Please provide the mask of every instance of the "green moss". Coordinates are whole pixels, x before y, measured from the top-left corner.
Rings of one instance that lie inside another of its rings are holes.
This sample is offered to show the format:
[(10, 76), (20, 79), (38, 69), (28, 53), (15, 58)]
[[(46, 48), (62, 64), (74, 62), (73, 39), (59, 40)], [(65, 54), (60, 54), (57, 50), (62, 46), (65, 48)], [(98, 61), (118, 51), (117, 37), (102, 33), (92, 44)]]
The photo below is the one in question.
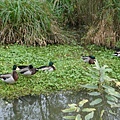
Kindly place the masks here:
[(0, 82), (0, 89), (1, 93), (0, 93), (3, 98), (11, 99), (26, 95), (32, 94), (32, 95), (36, 94), (45, 93), (49, 93), (54, 91), (63, 90), (79, 90), (80, 88), (80, 84), (83, 84), (95, 82), (95, 80), (94, 80), (87, 75), (87, 72), (91, 72), (87, 68), (91, 68), (95, 65), (90, 65), (86, 63), (85, 64), (81, 58), (81, 54), (87, 55), (92, 54), (96, 57), (100, 64), (101, 65), (108, 65), (111, 69), (112, 67), (113, 71), (109, 76), (117, 79), (120, 80), (120, 75), (119, 62), (119, 58), (112, 56), (112, 55), (114, 51), (96, 47), (97, 46), (90, 46), (86, 47), (89, 48), (85, 51), (83, 47), (78, 46), (74, 46), (62, 45), (57, 46), (37, 47), (31, 47), (16, 45), (10, 45), (5, 48), (2, 46), (0, 46), (0, 52), (1, 50), (0, 59), (0, 73), (5, 73), (10, 72), (12, 71), (12, 67), (14, 64), (21, 65), (26, 65), (31, 64), (35, 67), (38, 67), (42, 65), (48, 65), (49, 60), (53, 61), (57, 69), (53, 72), (44, 72), (40, 71), (35, 74), (35, 75), (27, 77), (20, 74), (19, 73), (19, 78), (17, 82), (15, 84), (11, 85), (5, 83), (1, 81)]

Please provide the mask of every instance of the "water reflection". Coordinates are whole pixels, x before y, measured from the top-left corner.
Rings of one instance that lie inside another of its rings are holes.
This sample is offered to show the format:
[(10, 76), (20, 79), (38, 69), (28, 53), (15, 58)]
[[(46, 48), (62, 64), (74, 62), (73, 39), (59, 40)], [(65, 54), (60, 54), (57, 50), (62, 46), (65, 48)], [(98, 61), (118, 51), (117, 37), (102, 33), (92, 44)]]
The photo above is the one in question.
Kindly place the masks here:
[[(47, 95), (33, 96), (29, 96), (21, 97), (20, 99), (16, 99), (11, 103), (7, 103), (1, 99), (0, 102), (0, 120), (63, 120), (63, 118), (62, 117), (66, 114), (64, 114), (60, 111), (65, 108), (71, 103), (77, 103), (84, 98), (86, 98), (90, 100), (94, 99), (84, 92), (60, 92), (56, 94)], [(106, 111), (104, 116), (104, 120), (119, 120), (120, 116), (120, 109), (115, 109), (115, 112), (117, 112), (117, 115), (111, 115), (108, 113), (109, 107), (105, 107)], [(98, 108), (102, 108), (98, 110), (95, 115), (96, 115), (95, 119), (93, 120), (99, 120), (100, 111), (104, 106), (98, 106)]]

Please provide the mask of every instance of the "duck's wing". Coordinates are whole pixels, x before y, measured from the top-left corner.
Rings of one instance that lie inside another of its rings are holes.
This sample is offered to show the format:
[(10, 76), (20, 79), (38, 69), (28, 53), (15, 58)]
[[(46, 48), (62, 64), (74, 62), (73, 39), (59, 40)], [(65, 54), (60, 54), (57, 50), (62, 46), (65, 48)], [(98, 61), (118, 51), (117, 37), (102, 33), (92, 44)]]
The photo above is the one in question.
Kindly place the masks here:
[(120, 54), (120, 51), (117, 51), (118, 54)]
[(20, 69), (22, 69), (27, 67), (29, 66), (23, 65), (19, 66), (16, 66)]
[(8, 73), (6, 74), (0, 74), (0, 78), (9, 78), (13, 75), (9, 73)]
[(55, 67), (53, 66), (49, 66), (48, 71), (54, 71), (55, 69)]
[(117, 51), (116, 53), (115, 51), (113, 55), (116, 56), (120, 57), (120, 51)]
[(21, 71), (25, 71), (30, 69), (29, 66), (31, 65), (26, 66), (28, 65), (19, 65), (21, 66), (17, 66), (16, 70), (17, 70), (21, 72)]
[(41, 70), (43, 70), (44, 71), (49, 69), (49, 66), (40, 66), (40, 67), (36, 69)]
[(23, 69), (19, 72), (22, 74), (26, 75), (30, 75), (31, 73), (30, 69), (24, 69), (23, 71)]
[(2, 81), (9, 83), (13, 83), (14, 81), (12, 74), (1, 74), (0, 77)]
[(89, 56), (84, 56), (80, 57), (82, 58), (84, 62), (89, 62), (90, 58)]
[(19, 69), (20, 73), (22, 72), (26, 72), (26, 71), (30, 70), (29, 67), (27, 67)]

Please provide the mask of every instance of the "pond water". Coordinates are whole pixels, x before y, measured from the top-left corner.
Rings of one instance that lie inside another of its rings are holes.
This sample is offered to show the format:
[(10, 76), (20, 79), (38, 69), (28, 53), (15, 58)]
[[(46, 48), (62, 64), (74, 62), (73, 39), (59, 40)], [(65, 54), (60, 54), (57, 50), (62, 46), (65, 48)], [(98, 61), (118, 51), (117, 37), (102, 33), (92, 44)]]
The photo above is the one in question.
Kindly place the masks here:
[[(70, 92), (60, 92), (48, 95), (42, 95), (42, 94), (38, 96), (29, 96), (21, 97), (20, 99), (16, 99), (10, 103), (7, 102), (1, 99), (0, 100), (0, 120), (64, 120), (62, 117), (67, 114), (61, 112), (61, 110), (66, 108), (68, 105), (69, 104), (73, 103), (77, 103), (84, 98), (86, 98), (90, 100), (94, 99), (87, 94), (88, 93), (82, 92), (72, 92), (68, 91)], [(97, 109), (95, 116), (95, 118), (91, 120), (99, 120), (100, 110), (104, 108), (105, 108), (105, 112), (103, 120), (120, 120), (120, 109), (118, 108), (113, 111), (117, 113), (116, 115), (112, 115), (107, 112), (110, 110), (110, 109), (108, 105), (103, 105), (103, 104), (97, 107), (100, 109)]]

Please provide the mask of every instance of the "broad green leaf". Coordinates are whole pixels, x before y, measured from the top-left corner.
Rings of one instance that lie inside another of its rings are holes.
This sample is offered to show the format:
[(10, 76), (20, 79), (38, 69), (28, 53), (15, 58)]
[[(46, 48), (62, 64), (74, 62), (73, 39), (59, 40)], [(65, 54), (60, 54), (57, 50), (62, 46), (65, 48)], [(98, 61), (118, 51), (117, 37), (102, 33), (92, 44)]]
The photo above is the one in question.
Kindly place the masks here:
[(116, 115), (116, 113), (111, 110), (109, 110), (109, 113), (113, 115)]
[(118, 108), (120, 107), (120, 104), (114, 104), (110, 106), (113, 108), (115, 107)]
[(101, 94), (98, 92), (91, 92), (87, 94), (90, 94), (88, 95), (97, 96)]
[(106, 110), (102, 110), (100, 114), (100, 117), (102, 117), (105, 111)]
[(96, 85), (91, 85), (85, 84), (87, 85), (82, 85), (80, 86), (86, 88), (91, 89), (98, 89), (98, 86)]
[(109, 90), (105, 90), (108, 94), (112, 95), (118, 98), (120, 98), (120, 93), (119, 92), (108, 89)]
[(110, 102), (112, 101), (107, 100), (107, 103), (110, 105), (117, 104), (114, 102)]
[(107, 68), (106, 67), (105, 72), (112, 72), (112, 69), (111, 68)]
[(112, 107), (110, 108), (116, 107), (120, 107), (120, 104), (115, 104), (117, 103), (113, 102), (107, 100), (107, 103)]
[(94, 112), (92, 110), (92, 112), (88, 114), (85, 116), (85, 120), (89, 120), (93, 118), (94, 116)]
[(76, 104), (68, 104), (69, 107), (76, 107), (78, 105)]
[(115, 102), (118, 102), (118, 100), (115, 96), (111, 95), (106, 95), (105, 98), (106, 96), (107, 100)]
[(104, 78), (105, 80), (109, 81), (113, 81), (115, 79), (108, 77), (110, 76), (105, 75)]
[(62, 112), (66, 113), (71, 112), (72, 112), (76, 111), (76, 107), (72, 107), (74, 108), (70, 108), (62, 110)]
[(102, 85), (104, 88), (112, 91), (114, 91), (116, 90), (112, 87), (106, 85)]
[(96, 105), (102, 102), (102, 100), (103, 99), (100, 98), (96, 99), (90, 103), (91, 106)]
[(97, 109), (93, 108), (83, 108), (82, 111), (84, 112), (88, 112), (95, 111)]
[(75, 119), (76, 120), (82, 120), (81, 116), (82, 115), (78, 114)]
[(81, 107), (86, 103), (89, 101), (87, 99), (83, 99), (83, 100), (79, 102), (79, 107)]
[(64, 116), (63, 118), (69, 120), (77, 118), (74, 116)]
[(118, 98), (120, 98), (120, 93), (116, 91), (114, 93), (110, 93), (113, 95)]

